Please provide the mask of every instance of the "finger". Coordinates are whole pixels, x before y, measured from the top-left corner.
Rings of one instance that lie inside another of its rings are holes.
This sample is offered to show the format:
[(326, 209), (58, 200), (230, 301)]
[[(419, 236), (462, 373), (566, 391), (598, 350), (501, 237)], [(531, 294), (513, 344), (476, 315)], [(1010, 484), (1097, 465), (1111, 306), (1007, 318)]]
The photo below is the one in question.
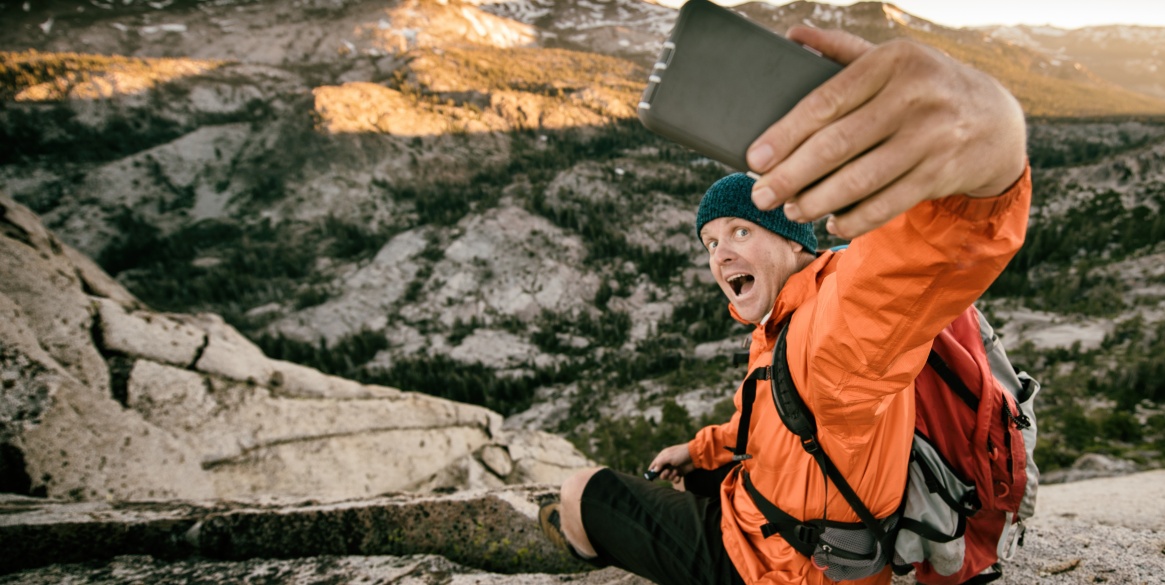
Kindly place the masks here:
[[(790, 188), (797, 185), (785, 182), (780, 175), (770, 176), (771, 172), (810, 137), (822, 129), (855, 111), (879, 93), (891, 78), (894, 72), (892, 49), (886, 50), (880, 47), (837, 74), (805, 97), (787, 114), (766, 130), (752, 143), (747, 154), (750, 168), (762, 176), (754, 187), (754, 203), (762, 210), (771, 209), (797, 193)], [(861, 152), (860, 145), (847, 144), (849, 137), (843, 135), (834, 152), (828, 153), (832, 159), (851, 157)], [(822, 169), (833, 170), (822, 164)], [(823, 176), (827, 172), (819, 172), (818, 176)]]
[(656, 456), (651, 462), (648, 467), (649, 470), (653, 470), (661, 472), (667, 467), (669, 466), (669, 459), (667, 449), (664, 449), (656, 455)]
[(826, 227), (830, 233), (845, 239), (852, 239), (882, 226), (908, 210), (920, 201), (928, 197), (921, 197), (926, 185), (935, 183), (935, 172), (921, 165), (913, 168), (876, 194), (865, 199), (847, 213), (830, 217)]
[(806, 45), (820, 52), (827, 57), (844, 65), (851, 63), (875, 45), (855, 35), (839, 30), (826, 30), (802, 26), (794, 26), (789, 29), (786, 35), (788, 39), (800, 44)]
[[(827, 31), (802, 27), (795, 27), (789, 30), (789, 39), (806, 44), (838, 62), (848, 65), (873, 47), (871, 43), (853, 35), (840, 31)], [(747, 154), (747, 160), (752, 170), (759, 173), (767, 170), (771, 162), (781, 159), (788, 151), (772, 144), (767, 145), (771, 152), (765, 148), (765, 144), (758, 145), (754, 141), (754, 148), (750, 148)], [(785, 116), (786, 120), (791, 116)], [(764, 134), (759, 138), (765, 138)]]
[[(880, 191), (919, 164), (933, 149), (929, 140), (935, 130), (930, 127), (903, 128), (891, 120), (892, 116), (875, 116), (869, 123), (860, 116), (848, 117), (813, 138), (802, 148), (797, 150), (782, 167), (780, 174), (795, 176), (801, 172), (800, 180), (814, 182), (806, 184), (795, 198), (785, 203), (783, 211), (790, 220), (803, 222), (812, 221), (851, 206)], [(855, 144), (863, 145), (865, 149), (858, 157), (838, 164), (833, 172), (824, 178), (813, 176), (814, 159), (808, 157), (806, 153), (826, 151), (830, 148), (815, 148), (814, 143), (820, 140), (832, 140), (834, 134), (854, 136)], [(874, 101), (899, 102), (894, 96), (881, 96)], [(873, 109), (885, 111), (872, 102)]]
[[(831, 124), (815, 134), (765, 177), (759, 180), (774, 193), (786, 193), (784, 212), (792, 221), (812, 221), (872, 194), (913, 165), (916, 161), (900, 162), (905, 153), (900, 152), (887, 156), (882, 146), (900, 127), (898, 112), (904, 109), (903, 103), (893, 99), (875, 98), (870, 104), (877, 115), (856, 113)], [(888, 102), (885, 108), (875, 103), (879, 101)], [(871, 159), (869, 153), (878, 154)], [(856, 168), (849, 166), (859, 162)]]

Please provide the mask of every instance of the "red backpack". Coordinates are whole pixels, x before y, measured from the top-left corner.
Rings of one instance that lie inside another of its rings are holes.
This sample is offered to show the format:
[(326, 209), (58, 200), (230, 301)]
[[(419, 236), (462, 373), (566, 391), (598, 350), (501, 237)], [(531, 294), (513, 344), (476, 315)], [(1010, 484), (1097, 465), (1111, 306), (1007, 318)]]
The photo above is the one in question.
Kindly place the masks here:
[(889, 563), (899, 575), (915, 571), (918, 582), (930, 585), (990, 582), (1002, 576), (999, 561), (1009, 559), (1023, 539), (1023, 520), (1034, 513), (1038, 474), (1032, 454), (1037, 437), (1032, 401), (1040, 385), (1025, 373), (1016, 373), (988, 322), (971, 306), (936, 336), (928, 362), (915, 380), (916, 422), (906, 489), (899, 511), (887, 518), (875, 519), (817, 442), (815, 420), (795, 389), (786, 362), (787, 321), (774, 348), (773, 365), (755, 370), (746, 380), (742, 430), (745, 434), (756, 380), (771, 380), (773, 398), (783, 422), (791, 430), (861, 519), (859, 523), (796, 519), (776, 507), (755, 489), (747, 473), (742, 472), (743, 485), (766, 518), (765, 537), (779, 534), (834, 580), (852, 580), (878, 573)]

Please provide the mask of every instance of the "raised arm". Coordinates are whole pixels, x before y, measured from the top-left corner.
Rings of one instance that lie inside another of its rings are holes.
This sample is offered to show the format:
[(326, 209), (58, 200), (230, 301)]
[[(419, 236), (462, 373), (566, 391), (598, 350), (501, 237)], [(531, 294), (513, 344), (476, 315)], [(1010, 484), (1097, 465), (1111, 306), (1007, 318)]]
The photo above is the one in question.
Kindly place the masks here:
[(752, 190), (754, 203), (763, 210), (782, 204), (788, 218), (810, 222), (854, 204), (848, 212), (832, 217), (826, 225), (830, 232), (849, 239), (879, 227), (922, 201), (960, 194), (972, 197), (997, 197), (1018, 179), (1025, 169), (1025, 128), (1022, 110), (1016, 100), (994, 79), (927, 46), (909, 40), (895, 40), (876, 46), (849, 33), (798, 27), (789, 30), (788, 38), (813, 47), (847, 67), (813, 92), (756, 140), (748, 152), (749, 165), (761, 176)]
[(753, 189), (754, 204), (764, 209), (783, 204), (786, 215), (806, 222), (842, 210), (827, 223), (830, 232), (854, 240), (838, 262), (835, 277), (823, 282), (811, 311), (799, 310), (792, 326), (807, 343), (791, 352), (790, 365), (796, 383), (812, 389), (811, 400), (821, 423), (833, 429), (839, 438), (861, 441), (886, 404), (886, 398), (907, 388), (925, 361), (931, 338), (989, 287), (1024, 241), (1030, 197), (1030, 178), (1026, 172), (1024, 115), (1015, 99), (992, 78), (929, 47), (905, 39), (876, 46), (843, 32), (796, 28), (788, 36), (848, 65), (758, 138), (749, 151), (749, 164), (762, 176)]

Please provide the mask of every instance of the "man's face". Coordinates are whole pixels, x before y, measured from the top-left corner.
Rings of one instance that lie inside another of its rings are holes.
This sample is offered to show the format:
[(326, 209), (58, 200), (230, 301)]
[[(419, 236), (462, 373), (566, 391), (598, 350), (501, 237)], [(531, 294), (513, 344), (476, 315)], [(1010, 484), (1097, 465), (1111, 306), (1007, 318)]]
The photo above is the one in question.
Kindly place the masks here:
[(797, 253), (802, 250), (802, 246), (744, 219), (729, 217), (722, 217), (705, 223), (700, 232), (701, 241), (709, 253), (709, 266), (716, 281), (742, 318), (752, 323), (759, 323), (772, 309), (778, 294), (797, 266)]

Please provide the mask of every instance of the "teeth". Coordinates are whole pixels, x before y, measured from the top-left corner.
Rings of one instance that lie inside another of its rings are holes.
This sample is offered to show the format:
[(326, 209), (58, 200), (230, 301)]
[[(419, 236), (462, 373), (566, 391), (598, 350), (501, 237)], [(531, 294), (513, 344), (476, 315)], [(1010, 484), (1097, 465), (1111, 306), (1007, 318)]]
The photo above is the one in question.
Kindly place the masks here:
[(739, 295), (744, 284), (747, 282), (753, 280), (751, 276), (747, 274), (737, 274), (727, 279), (727, 283), (733, 288), (735, 294)]

